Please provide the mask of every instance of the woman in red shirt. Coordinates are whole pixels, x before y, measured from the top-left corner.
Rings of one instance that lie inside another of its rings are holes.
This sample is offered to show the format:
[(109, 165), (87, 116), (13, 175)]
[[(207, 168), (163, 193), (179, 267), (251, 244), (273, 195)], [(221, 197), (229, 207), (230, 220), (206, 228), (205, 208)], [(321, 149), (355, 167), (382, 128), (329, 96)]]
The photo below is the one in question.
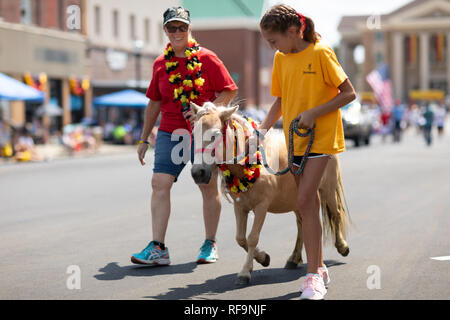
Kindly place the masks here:
[[(190, 101), (200, 105), (210, 100), (217, 105), (227, 105), (237, 94), (237, 87), (222, 62), (214, 52), (199, 46), (190, 35), (191, 28), (189, 11), (182, 7), (171, 7), (164, 14), (164, 30), (170, 41), (163, 54), (156, 59), (153, 66), (153, 76), (146, 94), (150, 101), (146, 109), (144, 128), (137, 152), (141, 164), (145, 165), (144, 157), (148, 147), (148, 138), (161, 112), (161, 119), (155, 146), (155, 159), (153, 171), (151, 205), (153, 240), (139, 253), (134, 254), (131, 258), (131, 262), (140, 264), (163, 265), (170, 264), (169, 253), (164, 241), (170, 213), (170, 190), (189, 159), (189, 154), (182, 152), (189, 149), (191, 162), (193, 162), (193, 141), (190, 133), (194, 113), (188, 109)], [(201, 263), (215, 262), (218, 258), (215, 237), (218, 225), (221, 207), (221, 202), (217, 182), (217, 175), (213, 175), (209, 184), (199, 186), (203, 197), (203, 213), (205, 228), (205, 239), (196, 262)]]

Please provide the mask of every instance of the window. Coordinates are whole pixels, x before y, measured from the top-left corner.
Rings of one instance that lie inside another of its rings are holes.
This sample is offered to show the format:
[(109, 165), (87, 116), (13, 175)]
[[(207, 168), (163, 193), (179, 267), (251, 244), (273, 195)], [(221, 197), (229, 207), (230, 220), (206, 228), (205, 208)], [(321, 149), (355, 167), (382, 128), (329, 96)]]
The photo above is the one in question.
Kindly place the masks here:
[(446, 43), (445, 34), (440, 32), (438, 33), (432, 34), (429, 39), (429, 43), (430, 51), (429, 55), (430, 57), (430, 61), (432, 65), (436, 65), (443, 64), (445, 61)]
[(117, 38), (119, 37), (119, 19), (118, 12), (119, 11), (115, 10), (113, 12), (113, 29), (114, 37)]
[(150, 43), (150, 33), (151, 29), (150, 24), (150, 19), (146, 18), (144, 24), (144, 37), (145, 43)]
[(99, 6), (95, 6), (95, 14), (94, 19), (95, 19), (94, 23), (95, 27), (95, 33), (96, 35), (100, 35), (101, 33), (101, 13), (100, 8)]
[(130, 15), (130, 36), (131, 40), (136, 40), (136, 19), (134, 15)]

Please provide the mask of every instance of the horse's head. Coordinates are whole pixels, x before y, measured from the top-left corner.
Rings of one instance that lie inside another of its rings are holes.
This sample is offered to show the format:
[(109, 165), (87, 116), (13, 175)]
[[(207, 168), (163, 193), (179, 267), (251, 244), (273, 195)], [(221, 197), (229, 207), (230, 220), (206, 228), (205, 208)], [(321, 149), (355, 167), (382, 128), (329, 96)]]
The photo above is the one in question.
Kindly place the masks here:
[(214, 166), (218, 163), (222, 162), (227, 159), (227, 147), (223, 140), (229, 138), (234, 142), (233, 133), (227, 130), (227, 125), (232, 115), (240, 106), (226, 107), (216, 107), (213, 103), (207, 102), (202, 107), (191, 102), (191, 107), (196, 115), (194, 126), (193, 134), (195, 145), (194, 163), (191, 170), (191, 174), (196, 184), (205, 184), (209, 183)]

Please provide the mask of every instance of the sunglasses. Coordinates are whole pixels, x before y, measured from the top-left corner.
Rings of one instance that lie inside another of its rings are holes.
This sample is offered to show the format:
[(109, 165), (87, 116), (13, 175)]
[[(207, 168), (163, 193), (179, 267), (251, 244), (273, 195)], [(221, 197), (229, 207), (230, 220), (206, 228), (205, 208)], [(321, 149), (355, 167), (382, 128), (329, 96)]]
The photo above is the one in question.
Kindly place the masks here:
[(186, 32), (188, 30), (189, 26), (187, 25), (183, 25), (179, 26), (166, 26), (167, 31), (170, 33), (176, 33), (177, 29), (178, 30), (181, 32)]

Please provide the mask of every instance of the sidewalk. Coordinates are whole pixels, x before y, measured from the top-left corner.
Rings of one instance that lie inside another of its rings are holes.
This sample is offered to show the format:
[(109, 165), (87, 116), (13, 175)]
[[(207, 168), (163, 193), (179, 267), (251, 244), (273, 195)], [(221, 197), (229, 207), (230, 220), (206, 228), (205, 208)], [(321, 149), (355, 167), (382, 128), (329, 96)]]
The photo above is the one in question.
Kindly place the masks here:
[[(71, 155), (65, 148), (60, 145), (52, 144), (36, 145), (36, 150), (45, 157), (46, 161), (50, 161), (62, 159), (73, 158), (81, 158), (92, 157), (100, 155), (107, 155), (128, 153), (132, 152), (136, 152), (138, 146), (132, 145), (118, 145), (103, 143), (96, 151), (95, 153), (91, 153), (86, 151), (82, 151), (76, 152)], [(7, 164), (11, 164), (22, 163), (20, 162), (16, 162), (9, 159), (1, 158), (0, 156), (0, 165)]]

